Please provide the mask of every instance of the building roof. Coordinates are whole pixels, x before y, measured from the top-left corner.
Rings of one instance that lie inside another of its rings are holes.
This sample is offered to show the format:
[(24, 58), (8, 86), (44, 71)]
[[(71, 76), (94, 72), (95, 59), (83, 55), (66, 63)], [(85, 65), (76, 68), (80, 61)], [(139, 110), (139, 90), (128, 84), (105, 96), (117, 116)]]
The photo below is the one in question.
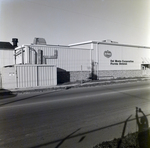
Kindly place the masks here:
[(13, 45), (9, 42), (0, 42), (0, 49), (14, 49)]

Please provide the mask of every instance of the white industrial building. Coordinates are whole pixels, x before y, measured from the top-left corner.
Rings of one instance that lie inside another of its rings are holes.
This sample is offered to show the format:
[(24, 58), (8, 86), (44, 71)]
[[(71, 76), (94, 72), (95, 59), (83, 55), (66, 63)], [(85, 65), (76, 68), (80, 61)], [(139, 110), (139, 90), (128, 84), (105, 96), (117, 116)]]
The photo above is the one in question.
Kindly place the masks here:
[[(5, 65), (1, 65), (7, 67), (3, 68), (4, 73), (10, 73), (9, 70), (14, 72), (15, 79), (15, 83), (14, 87), (18, 88), (23, 87), (48, 86), (57, 85), (55, 84), (61, 83), (80, 80), (85, 80), (91, 78), (91, 77), (100, 79), (108, 77), (112, 78), (123, 77), (133, 77), (150, 76), (150, 47), (120, 44), (116, 42), (110, 40), (106, 40), (101, 42), (95, 41), (90, 41), (73, 44), (67, 46), (57, 45), (52, 45), (46, 44), (45, 40), (41, 38), (35, 38), (33, 43), (29, 45), (23, 45), (15, 48), (14, 52), (14, 56), (12, 56), (12, 63), (7, 63), (13, 65), (13, 69)], [(4, 81), (5, 74), (3, 74), (2, 78)], [(16, 69), (17, 71), (17, 75), (15, 75)], [(32, 75), (35, 79), (31, 78)], [(35, 83), (31, 83), (32, 80)], [(27, 82), (30, 81), (29, 85)]]
[(17, 45), (18, 39), (13, 38), (15, 39), (11, 40), (13, 41), (13, 45), (7, 42), (0, 42), (0, 56), (1, 62), (0, 60), (1, 67), (0, 74), (0, 87), (6, 89), (25, 88), (36, 87), (53, 86), (57, 85), (57, 72), (56, 65), (40, 64), (16, 64), (15, 61), (15, 47), (17, 47)]

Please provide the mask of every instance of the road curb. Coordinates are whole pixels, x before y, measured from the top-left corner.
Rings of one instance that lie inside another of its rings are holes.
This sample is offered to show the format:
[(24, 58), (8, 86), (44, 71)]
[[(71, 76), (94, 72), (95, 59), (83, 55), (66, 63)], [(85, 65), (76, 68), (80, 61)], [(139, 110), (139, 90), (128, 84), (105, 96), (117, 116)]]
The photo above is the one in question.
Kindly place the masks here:
[(99, 81), (94, 81), (79, 83), (80, 82), (72, 84), (60, 85), (55, 86), (51, 87), (38, 87), (32, 88), (18, 89), (4, 90), (6, 89), (2, 90), (1, 88), (0, 93), (1, 94), (7, 94), (11, 93), (20, 94), (25, 93), (40, 92), (48, 91), (61, 90), (67, 90), (73, 88), (85, 87), (89, 87), (96, 86), (113, 84), (120, 83), (129, 83), (143, 81), (149, 81), (150, 79), (150, 78), (135, 78), (131, 79), (116, 79)]

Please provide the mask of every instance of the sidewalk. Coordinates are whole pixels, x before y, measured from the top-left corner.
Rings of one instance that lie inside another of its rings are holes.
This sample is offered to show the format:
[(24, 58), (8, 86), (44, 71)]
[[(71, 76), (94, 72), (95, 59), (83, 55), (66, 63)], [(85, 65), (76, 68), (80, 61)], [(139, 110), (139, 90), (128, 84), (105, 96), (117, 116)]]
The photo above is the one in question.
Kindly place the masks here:
[(135, 78), (125, 78), (109, 79), (105, 79), (92, 81), (88, 80), (90, 81), (80, 81), (72, 83), (71, 82), (64, 84), (55, 86), (39, 87), (23, 88), (14, 89), (8, 90), (4, 89), (0, 89), (0, 95), (8, 95), (14, 93), (25, 93), (36, 92), (40, 92), (54, 90), (58, 90), (74, 88), (81, 87), (95, 86), (99, 85), (103, 85), (119, 83), (137, 82), (140, 81), (146, 81), (150, 80), (150, 77), (137, 77)]

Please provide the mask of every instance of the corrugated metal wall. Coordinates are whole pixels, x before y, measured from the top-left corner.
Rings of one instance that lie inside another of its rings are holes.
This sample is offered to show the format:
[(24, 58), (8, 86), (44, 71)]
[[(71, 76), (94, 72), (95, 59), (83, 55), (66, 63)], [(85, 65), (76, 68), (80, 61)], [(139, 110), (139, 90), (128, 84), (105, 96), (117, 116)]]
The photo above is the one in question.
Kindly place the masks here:
[(16, 76), (17, 84), (17, 88), (21, 88), (32, 87), (38, 86), (37, 83), (37, 70), (38, 66), (33, 66), (23, 65), (19, 65), (21, 66), (16, 66)]
[[(67, 71), (81, 71), (81, 65), (83, 71), (89, 71), (91, 65), (90, 64), (90, 49), (75, 48), (63, 47), (57, 47), (49, 46), (41, 45), (43, 46), (37, 45), (25, 45), (24, 51), (25, 49), (24, 58), (24, 63), (37, 64), (38, 64), (37, 60), (34, 59), (38, 59), (38, 51), (39, 49), (43, 51), (43, 57), (46, 57), (44, 58), (43, 59), (45, 64), (52, 65), (56, 65), (57, 67)], [(23, 57), (20, 55), (18, 55), (16, 60), (17, 62), (18, 65)], [(55, 55), (56, 53), (57, 51), (57, 55)]]
[[(36, 64), (37, 64), (37, 54), (39, 49), (43, 51), (43, 57), (47, 57), (45, 61), (45, 64), (56, 65), (57, 67), (67, 71), (81, 71), (81, 67), (82, 67), (82, 71), (90, 71), (91, 67), (91, 60), (93, 61), (95, 65), (95, 69), (100, 70), (139, 70), (141, 69), (141, 65), (142, 63), (146, 64), (150, 64), (150, 60), (149, 56), (150, 52), (150, 49), (140, 46), (140, 49), (139, 46), (126, 45), (118, 44), (114, 45), (112, 44), (102, 43), (97, 46), (98, 45), (94, 44), (94, 49), (77, 48), (61, 47), (57, 46), (39, 45), (25, 45), (25, 49), (24, 58), (25, 63)], [(108, 52), (112, 54), (109, 58), (103, 54)], [(134, 62), (120, 62), (114, 62), (116, 61), (120, 61), (118, 60), (132, 61)], [(17, 61), (21, 61), (19, 59), (23, 57), (21, 56), (17, 56)], [(58, 55), (56, 57), (55, 55), (55, 51), (57, 51)]]
[(38, 72), (37, 71), (38, 75), (37, 78), (38, 76), (38, 82), (37, 80), (38, 84), (36, 85), (41, 86), (47, 86), (56, 85), (57, 81), (56, 67), (42, 66), (38, 66), (38, 70), (37, 68)]
[(37, 87), (44, 86), (52, 86), (57, 85), (57, 70), (56, 66), (50, 65), (16, 65), (13, 67), (6, 67), (2, 68), (2, 87), (6, 89), (23, 88)]
[[(40, 59), (45, 64), (56, 65), (59, 73), (58, 74), (59, 77), (58, 82), (62, 83), (62, 79), (60, 76), (60, 71), (65, 75), (67, 79), (64, 81), (68, 80), (68, 82), (73, 79), (74, 80), (78, 80), (79, 71), (80, 72), (94, 72), (94, 74), (98, 76), (99, 75), (99, 71), (112, 71), (112, 75), (116, 76), (116, 75), (121, 77), (123, 72), (121, 71), (126, 71), (126, 72), (128, 76), (132, 73), (129, 72), (134, 69), (135, 73), (134, 76), (140, 76), (140, 72), (142, 69), (142, 67), (146, 68), (148, 67), (143, 65), (145, 64), (150, 65), (150, 47), (139, 46), (129, 45), (109, 43), (99, 42), (94, 42), (90, 48), (89, 49), (83, 48), (74, 48), (58, 46), (42, 45), (24, 45), (24, 51), (25, 49), (23, 61), (22, 59), (22, 55), (17, 56), (17, 62), (20, 61), (24, 64), (28, 63), (33, 64), (37, 64), (40, 57), (39, 54), (39, 50), (42, 51), (43, 59)], [(113, 73), (116, 69), (120, 74)], [(73, 73), (70, 75), (71, 71)], [(138, 75), (137, 73), (136, 71), (138, 71)]]
[(67, 47), (66, 48), (62, 47), (54, 47), (46, 46), (44, 47), (32, 46), (30, 47), (34, 48), (37, 52), (39, 48), (40, 49), (43, 50), (43, 56), (50, 56), (50, 57), (54, 56), (55, 51), (59, 52), (58, 53), (57, 57), (51, 58), (46, 59), (46, 64), (58, 65), (56, 66), (60, 68), (61, 68), (67, 71), (80, 71), (81, 69), (81, 64), (82, 66), (83, 70), (87, 71), (89, 70), (90, 62), (90, 50), (88, 49), (71, 48)]

